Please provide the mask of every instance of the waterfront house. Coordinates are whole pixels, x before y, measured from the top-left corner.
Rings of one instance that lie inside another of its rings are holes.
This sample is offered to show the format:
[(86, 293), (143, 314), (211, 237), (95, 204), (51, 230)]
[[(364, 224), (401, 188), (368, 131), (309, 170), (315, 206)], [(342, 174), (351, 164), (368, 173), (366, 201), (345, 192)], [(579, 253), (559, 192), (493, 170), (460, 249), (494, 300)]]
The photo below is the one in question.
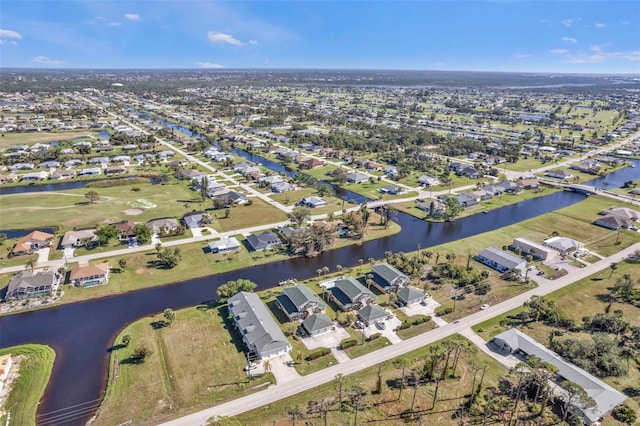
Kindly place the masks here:
[(329, 298), (336, 303), (341, 310), (346, 311), (357, 309), (374, 302), (376, 298), (374, 294), (352, 277), (342, 277), (333, 281), (333, 286), (328, 288), (329, 292)]
[(55, 239), (55, 235), (36, 230), (19, 239), (12, 249), (11, 254), (14, 256), (29, 254), (41, 248), (49, 247), (53, 239)]
[(259, 234), (251, 234), (247, 236), (246, 241), (250, 244), (254, 251), (261, 251), (267, 249), (272, 249), (281, 247), (283, 243), (278, 236), (274, 233), (270, 231), (266, 231)]
[(284, 287), (284, 293), (276, 297), (276, 304), (287, 317), (291, 321), (304, 319), (315, 313), (323, 313), (325, 305), (309, 288), (301, 284), (289, 287)]
[(396, 291), (410, 282), (410, 278), (391, 265), (385, 262), (386, 263), (382, 263), (371, 265), (371, 270), (373, 285), (381, 291), (387, 293)]
[(35, 272), (33, 271), (23, 271), (14, 275), (9, 282), (5, 299), (8, 301), (25, 299), (33, 297), (41, 297), (50, 295), (53, 291), (57, 289), (60, 283), (61, 275), (54, 271)]
[(209, 242), (208, 244), (209, 250), (213, 253), (221, 253), (235, 251), (240, 249), (241, 245), (236, 238), (232, 237), (224, 238), (217, 241)]
[(517, 269), (522, 273), (524, 273), (527, 264), (526, 260), (507, 252), (501, 250), (495, 247), (489, 247), (482, 251), (476, 256), (476, 260), (502, 273), (513, 269)]
[(75, 265), (72, 269), (69, 276), (69, 283), (77, 287), (86, 287), (108, 283), (109, 277), (109, 265), (107, 262), (94, 265)]

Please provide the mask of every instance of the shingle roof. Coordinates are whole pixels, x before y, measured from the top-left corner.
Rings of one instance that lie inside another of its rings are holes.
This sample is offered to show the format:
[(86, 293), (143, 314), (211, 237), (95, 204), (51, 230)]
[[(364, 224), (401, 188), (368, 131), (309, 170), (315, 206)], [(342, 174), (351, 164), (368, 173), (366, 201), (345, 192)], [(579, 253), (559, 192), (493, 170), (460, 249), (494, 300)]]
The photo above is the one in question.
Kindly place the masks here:
[(409, 302), (424, 298), (426, 294), (425, 292), (416, 288), (412, 287), (404, 287), (398, 290), (397, 295), (399, 299), (405, 302)]
[(313, 314), (306, 318), (302, 323), (303, 327), (310, 333), (314, 331), (325, 329), (333, 326), (333, 323), (329, 317), (324, 314)]
[(625, 400), (626, 396), (584, 370), (565, 360), (559, 355), (545, 347), (525, 334), (514, 328), (513, 328), (494, 337), (494, 340), (502, 341), (508, 344), (512, 352), (519, 349), (529, 355), (534, 355), (544, 362), (547, 362), (557, 367), (559, 375), (565, 379), (579, 384), (596, 403), (596, 406), (583, 412), (592, 422), (596, 421)]
[(245, 342), (253, 347), (260, 356), (269, 356), (269, 352), (291, 348), (284, 334), (266, 308), (256, 293), (240, 292), (228, 299), (229, 309), (233, 316), (244, 337)]
[(290, 287), (285, 287), (284, 290), (285, 295), (288, 297), (298, 310), (302, 308), (307, 303), (311, 301), (316, 303), (320, 306), (324, 307), (324, 304), (320, 300), (309, 288), (301, 284)]
[(343, 277), (335, 281), (334, 288), (339, 290), (351, 301), (358, 297), (361, 293), (369, 294), (374, 301), (376, 296), (369, 290), (352, 277)]
[(109, 264), (105, 262), (100, 264), (92, 265), (75, 265), (72, 269), (69, 276), (69, 280), (71, 281), (91, 276), (102, 275), (107, 274), (109, 270)]
[(399, 285), (393, 281), (399, 279), (403, 283), (409, 281), (408, 277), (400, 271), (391, 265), (387, 263), (382, 263), (378, 264), (371, 265), (371, 270), (377, 274), (389, 284), (394, 284)]
[(489, 247), (481, 252), (477, 255), (495, 262), (500, 265), (507, 268), (515, 268), (526, 261), (516, 256), (501, 250), (495, 247)]
[(374, 322), (385, 318), (389, 315), (383, 308), (375, 304), (371, 304), (364, 307), (358, 311), (358, 316), (359, 316), (368, 323)]

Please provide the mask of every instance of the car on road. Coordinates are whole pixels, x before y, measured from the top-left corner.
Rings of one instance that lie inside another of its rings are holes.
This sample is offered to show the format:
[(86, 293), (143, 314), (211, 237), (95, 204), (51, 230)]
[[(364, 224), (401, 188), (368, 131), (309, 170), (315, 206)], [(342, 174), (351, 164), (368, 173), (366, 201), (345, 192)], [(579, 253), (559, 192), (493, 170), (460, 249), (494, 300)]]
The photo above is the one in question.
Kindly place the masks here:
[(376, 327), (381, 330), (385, 330), (386, 328), (386, 324), (382, 321), (378, 321), (380, 322), (376, 322)]
[(481, 305), (480, 309), (483, 310), (485, 310), (489, 308), (491, 306), (488, 304), (485, 304)]

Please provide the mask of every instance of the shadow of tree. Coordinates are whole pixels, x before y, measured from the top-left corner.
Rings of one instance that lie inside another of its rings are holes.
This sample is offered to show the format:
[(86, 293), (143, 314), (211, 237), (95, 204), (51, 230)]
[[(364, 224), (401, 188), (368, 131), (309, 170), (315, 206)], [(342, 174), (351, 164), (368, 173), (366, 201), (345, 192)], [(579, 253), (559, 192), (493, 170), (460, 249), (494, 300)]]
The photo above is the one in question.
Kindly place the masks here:
[(117, 344), (108, 348), (107, 351), (108, 352), (110, 353), (124, 348), (127, 346), (123, 344)]
[(161, 329), (166, 327), (170, 324), (168, 322), (163, 320), (158, 320), (160, 321), (154, 321), (150, 323), (151, 327), (154, 329)]

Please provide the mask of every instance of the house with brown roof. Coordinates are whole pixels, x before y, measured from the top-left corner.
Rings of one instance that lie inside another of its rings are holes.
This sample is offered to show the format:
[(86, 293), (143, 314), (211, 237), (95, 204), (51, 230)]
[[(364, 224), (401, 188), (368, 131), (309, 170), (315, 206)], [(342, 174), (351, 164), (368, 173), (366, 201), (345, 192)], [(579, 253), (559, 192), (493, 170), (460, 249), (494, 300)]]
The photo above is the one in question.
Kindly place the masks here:
[(315, 158), (299, 158), (301, 159), (297, 159), (297, 162), (301, 168), (306, 169), (312, 169), (318, 167), (324, 166), (324, 162)]
[(109, 275), (109, 264), (105, 262), (97, 265), (75, 265), (71, 271), (69, 277), (69, 282), (77, 287), (86, 287), (108, 283)]
[(130, 220), (124, 220), (120, 222), (113, 225), (116, 229), (118, 233), (118, 239), (121, 241), (125, 241), (130, 238), (135, 237), (135, 232), (133, 231), (136, 225), (136, 223)]
[(55, 235), (36, 230), (35, 230), (20, 239), (14, 246), (11, 252), (12, 256), (16, 256), (30, 254), (34, 251), (36, 251), (41, 248), (49, 247), (53, 239), (55, 239)]

